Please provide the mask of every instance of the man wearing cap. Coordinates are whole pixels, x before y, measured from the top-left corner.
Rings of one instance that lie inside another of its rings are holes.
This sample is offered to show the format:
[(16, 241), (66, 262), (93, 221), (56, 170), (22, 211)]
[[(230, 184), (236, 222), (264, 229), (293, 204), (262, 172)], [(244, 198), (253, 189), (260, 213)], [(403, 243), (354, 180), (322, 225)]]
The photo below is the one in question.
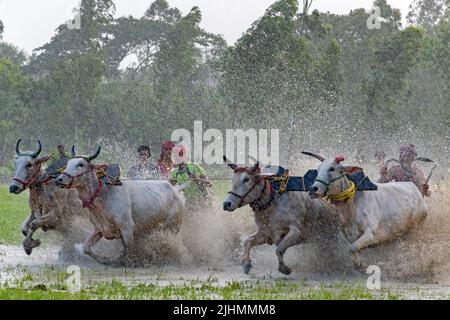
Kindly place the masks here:
[(416, 166), (413, 162), (415, 161), (418, 156), (418, 154), (414, 145), (405, 145), (400, 150), (399, 160), (400, 164), (399, 165), (388, 168), (388, 164), (386, 164), (381, 168), (380, 172), (381, 178), (377, 181), (380, 183), (385, 183), (393, 181), (400, 182), (413, 182), (418, 188), (422, 194), (422, 195), (430, 197), (431, 193), (429, 190), (429, 186), (426, 182), (425, 176), (421, 169)]

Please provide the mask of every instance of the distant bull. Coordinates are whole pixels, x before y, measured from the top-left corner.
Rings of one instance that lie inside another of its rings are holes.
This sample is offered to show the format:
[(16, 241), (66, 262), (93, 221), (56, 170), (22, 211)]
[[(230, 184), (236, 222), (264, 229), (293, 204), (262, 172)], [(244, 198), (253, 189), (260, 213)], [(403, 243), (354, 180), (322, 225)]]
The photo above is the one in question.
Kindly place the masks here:
[(424, 221), (427, 216), (428, 208), (418, 188), (412, 182), (397, 182), (378, 185), (378, 191), (361, 192), (356, 190), (356, 186), (346, 178), (346, 174), (353, 174), (362, 170), (358, 167), (342, 165), (343, 157), (327, 160), (321, 156), (310, 152), (302, 152), (305, 154), (314, 157), (322, 162), (318, 168), (318, 177), (310, 189), (310, 195), (313, 199), (322, 198), (328, 198), (336, 209), (339, 216), (345, 237), (351, 244), (350, 251), (353, 256), (353, 261), (356, 269), (362, 271), (363, 266), (360, 262), (357, 254), (365, 248), (393, 240), (400, 235), (407, 232), (420, 223)]
[(31, 254), (33, 249), (40, 245), (40, 241), (32, 238), (33, 234), (41, 227), (44, 231), (51, 230), (55, 230), (65, 234), (69, 231), (72, 220), (75, 214), (81, 214), (83, 210), (77, 196), (76, 191), (61, 190), (56, 187), (54, 179), (51, 174), (44, 169), (45, 163), (52, 157), (48, 156), (38, 158), (42, 150), (42, 146), (40, 141), (38, 141), (38, 150), (33, 152), (21, 152), (20, 147), (21, 139), (16, 143), (16, 154), (15, 161), (16, 171), (9, 188), (10, 193), (19, 194), (28, 189), (30, 190), (29, 203), (31, 209), (31, 213), (28, 219), (22, 224), (22, 233), (26, 237), (22, 243), (27, 254)]
[[(106, 185), (96, 174), (96, 170), (104, 167), (90, 163), (99, 156), (101, 150), (100, 146), (94, 155), (88, 156), (77, 155), (73, 146), (72, 151), (73, 159), (69, 160), (66, 169), (57, 179), (57, 183), (60, 187), (77, 189), (79, 197), (83, 204), (89, 211), (89, 217), (94, 226), (94, 229), (83, 244), (83, 252), (99, 262), (105, 264), (114, 264), (127, 265), (131, 263), (129, 253), (134, 248), (136, 236), (158, 229), (178, 232), (180, 228), (184, 209), (184, 201), (177, 189), (167, 182), (163, 181), (147, 181), (125, 180), (121, 186)], [(120, 239), (123, 245), (123, 250), (121, 255), (117, 260), (98, 255), (93, 252), (92, 248), (102, 237), (108, 240)]]

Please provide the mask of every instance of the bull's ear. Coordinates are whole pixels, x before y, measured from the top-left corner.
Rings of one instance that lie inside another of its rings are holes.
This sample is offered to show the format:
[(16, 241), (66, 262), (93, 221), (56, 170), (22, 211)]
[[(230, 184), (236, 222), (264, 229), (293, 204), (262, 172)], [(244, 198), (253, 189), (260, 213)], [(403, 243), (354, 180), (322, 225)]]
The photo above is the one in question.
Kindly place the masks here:
[(362, 171), (364, 170), (360, 167), (354, 166), (343, 166), (340, 168), (344, 174), (348, 175), (352, 175)]
[(239, 167), (235, 164), (230, 162), (228, 158), (225, 156), (223, 156), (223, 159), (226, 164), (233, 170), (235, 170)]
[(44, 163), (50, 160), (50, 158), (51, 160), (53, 156), (51, 155), (46, 155), (48, 156), (44, 156), (37, 159), (36, 160), (37, 163)]
[(259, 161), (257, 161), (254, 166), (249, 170), (254, 173), (259, 173), (261, 168)]

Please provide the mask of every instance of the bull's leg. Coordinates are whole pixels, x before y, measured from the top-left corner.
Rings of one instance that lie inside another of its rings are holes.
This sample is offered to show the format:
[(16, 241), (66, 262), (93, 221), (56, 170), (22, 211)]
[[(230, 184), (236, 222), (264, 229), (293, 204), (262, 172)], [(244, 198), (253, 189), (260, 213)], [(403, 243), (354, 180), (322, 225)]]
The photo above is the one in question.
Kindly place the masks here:
[(95, 230), (91, 232), (84, 242), (82, 247), (84, 254), (91, 255), (92, 253), (92, 247), (99, 242), (102, 237), (103, 237), (102, 232), (98, 230)]
[[(106, 265), (115, 265), (119, 266), (118, 262), (117, 264), (117, 259), (113, 259), (101, 256), (94, 253), (92, 249), (100, 240), (103, 236), (102, 232), (98, 230), (94, 230), (88, 237), (85, 241), (82, 246), (82, 249), (83, 253), (89, 256), (99, 263)], [(77, 250), (78, 249), (78, 245), (76, 245)]]
[[(102, 264), (109, 265), (115, 265), (117, 262), (117, 260), (105, 257), (100, 256), (96, 254), (92, 251), (93, 246), (98, 243), (103, 236), (102, 232), (98, 230), (94, 230), (87, 238), (83, 244), (82, 247), (83, 253), (89, 256), (98, 262)], [(75, 246), (78, 247), (78, 245)]]
[(129, 228), (121, 231), (121, 239), (123, 246), (123, 251), (121, 256), (119, 259), (119, 263), (122, 265), (127, 266), (134, 265), (129, 256), (129, 253), (133, 251), (134, 245), (134, 225), (133, 228)]
[(33, 235), (38, 229), (48, 225), (49, 221), (51, 220), (52, 214), (47, 214), (34, 220), (30, 222), (28, 230), (26, 237), (23, 242), (23, 246), (26, 253), (29, 255), (31, 254), (33, 249), (39, 246), (40, 246), (41, 242), (38, 238), (36, 240), (32, 238)]
[(364, 232), (355, 242), (351, 244), (350, 248), (350, 252), (352, 255), (353, 264), (355, 269), (356, 270), (360, 272), (365, 273), (366, 269), (367, 269), (365, 265), (361, 262), (359, 255), (359, 253), (362, 249), (366, 248), (371, 245), (374, 244), (375, 237), (371, 229), (369, 228), (364, 231)]
[(246, 274), (248, 274), (251, 269), (252, 266), (250, 257), (251, 249), (256, 246), (264, 244), (268, 242), (268, 240), (267, 236), (259, 231), (249, 237), (245, 242), (244, 247), (244, 252), (242, 260), (243, 267)]
[(290, 226), (290, 229), (286, 236), (281, 240), (276, 249), (276, 254), (278, 258), (279, 262), (279, 271), (284, 274), (287, 275), (291, 274), (291, 269), (285, 265), (283, 257), (287, 249), (292, 246), (296, 245), (300, 243), (304, 240), (300, 231), (296, 226)]
[(35, 220), (36, 218), (33, 212), (31, 212), (30, 216), (24, 222), (22, 225), (21, 230), (22, 234), (26, 237), (28, 234), (28, 230), (29, 232), (31, 222)]
[(31, 224), (27, 234), (27, 235), (23, 242), (23, 247), (27, 255), (31, 255), (33, 249), (39, 246), (40, 246), (41, 242), (39, 239), (36, 239), (36, 240), (32, 238), (33, 235), (37, 229), (33, 229)]

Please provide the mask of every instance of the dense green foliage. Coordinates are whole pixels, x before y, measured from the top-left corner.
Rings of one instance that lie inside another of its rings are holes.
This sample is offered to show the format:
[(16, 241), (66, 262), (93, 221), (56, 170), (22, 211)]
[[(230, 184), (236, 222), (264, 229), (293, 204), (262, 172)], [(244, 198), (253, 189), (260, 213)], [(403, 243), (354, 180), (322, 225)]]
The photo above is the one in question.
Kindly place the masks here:
[[(278, 0), (245, 33), (235, 44), (230, 46), (219, 36), (207, 32), (200, 27), (201, 13), (195, 6), (186, 16), (163, 0), (155, 0), (141, 17), (115, 17), (114, 0), (82, 0), (81, 30), (71, 29), (64, 24), (59, 27), (50, 42), (35, 50), (29, 60), (13, 45), (0, 42), (0, 160), (3, 164), (10, 161), (14, 143), (20, 136), (29, 143), (38, 137), (49, 147), (58, 143), (75, 144), (91, 148), (100, 140), (105, 144), (113, 142), (127, 148), (143, 142), (156, 146), (177, 128), (192, 129), (194, 120), (202, 120), (205, 128), (278, 128), (282, 130), (282, 151), (285, 162), (300, 147), (319, 149), (333, 144), (335, 148), (349, 153), (357, 140), (357, 150), (373, 153), (373, 141), (382, 146), (393, 141), (422, 143), (432, 136), (434, 150), (448, 149), (450, 101), (449, 77), (450, 73), (450, 27), (447, 0), (414, 1), (408, 16), (409, 27), (398, 29), (402, 14), (382, 0), (375, 1), (385, 19), (380, 28), (371, 30), (365, 24), (370, 15), (362, 9), (354, 9), (347, 15), (313, 12), (306, 15), (300, 11), (296, 0)], [(3, 28), (8, 28), (0, 23), (0, 38)]]

